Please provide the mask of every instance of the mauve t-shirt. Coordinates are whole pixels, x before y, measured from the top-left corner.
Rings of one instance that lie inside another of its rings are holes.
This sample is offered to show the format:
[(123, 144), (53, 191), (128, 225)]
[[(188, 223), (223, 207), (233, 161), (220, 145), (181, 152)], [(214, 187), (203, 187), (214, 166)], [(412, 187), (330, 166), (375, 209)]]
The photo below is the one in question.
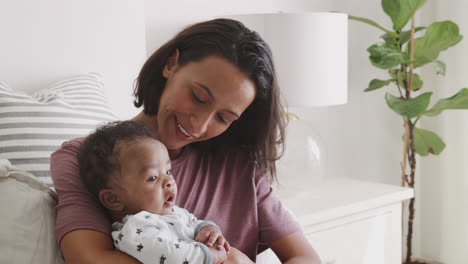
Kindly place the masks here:
[[(286, 235), (300, 230), (299, 226), (282, 206), (280, 202), (273, 194), (269, 183), (253, 160), (245, 153), (241, 151), (225, 151), (220, 154), (206, 154), (188, 145), (177, 159), (172, 161), (172, 172), (178, 187), (177, 205), (186, 209), (200, 219), (214, 221), (221, 229), (223, 234), (232, 246), (237, 248), (254, 261), (257, 254), (266, 248), (270, 242), (277, 240)], [(111, 235), (111, 224), (110, 220), (105, 212), (86, 189), (80, 177), (77, 158), (77, 152), (84, 139), (80, 138), (66, 142), (56, 151), (51, 155), (51, 174), (58, 196), (56, 227), (56, 234), (59, 242), (67, 232), (79, 229), (90, 229)]]

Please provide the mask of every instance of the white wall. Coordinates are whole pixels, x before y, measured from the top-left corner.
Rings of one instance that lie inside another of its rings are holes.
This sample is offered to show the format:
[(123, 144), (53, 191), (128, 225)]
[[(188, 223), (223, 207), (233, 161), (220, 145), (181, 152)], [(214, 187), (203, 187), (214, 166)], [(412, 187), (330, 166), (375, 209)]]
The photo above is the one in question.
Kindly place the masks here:
[(103, 74), (107, 97), (111, 106), (121, 119), (125, 119), (134, 116), (137, 112), (132, 103), (133, 82), (145, 58), (145, 37), (144, 4), (143, 0), (114, 0), (100, 1), (88, 0), (72, 1), (50, 0), (37, 1), (21, 0), (0, 1), (0, 9), (3, 13), (0, 17), (0, 80), (15, 89), (32, 93), (64, 79), (94, 71)]
[[(443, 152), (438, 156), (432, 156), (421, 159), (421, 170), (419, 175), (421, 190), (417, 195), (421, 202), (420, 212), (421, 218), (421, 255), (442, 261), (448, 264), (464, 264), (468, 262), (468, 197), (467, 193), (468, 187), (468, 111), (449, 110), (436, 117), (422, 119), (421, 127), (434, 131), (441, 136), (447, 145)], [(433, 69), (429, 66), (422, 72), (422, 77), (427, 80), (425, 84), (431, 90), (435, 92), (433, 100), (451, 96), (464, 87), (468, 88), (468, 18), (465, 13), (468, 8), (468, 2), (464, 0), (452, 0), (447, 2), (429, 1), (422, 21), (427, 25), (435, 21), (452, 20), (460, 26), (460, 34), (465, 37), (458, 45), (442, 53), (439, 59), (447, 63), (447, 72), (445, 77), (435, 76)]]

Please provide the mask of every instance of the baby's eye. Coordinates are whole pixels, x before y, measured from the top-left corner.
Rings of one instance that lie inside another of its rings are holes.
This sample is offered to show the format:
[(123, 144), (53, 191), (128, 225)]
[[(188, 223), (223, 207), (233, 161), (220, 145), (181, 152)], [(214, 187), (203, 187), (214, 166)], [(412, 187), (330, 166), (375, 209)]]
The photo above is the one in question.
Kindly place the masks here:
[(169, 175), (173, 174), (172, 173), (172, 171), (171, 170), (167, 170), (166, 174)]
[(153, 176), (149, 177), (147, 181), (152, 182), (157, 180), (158, 176)]

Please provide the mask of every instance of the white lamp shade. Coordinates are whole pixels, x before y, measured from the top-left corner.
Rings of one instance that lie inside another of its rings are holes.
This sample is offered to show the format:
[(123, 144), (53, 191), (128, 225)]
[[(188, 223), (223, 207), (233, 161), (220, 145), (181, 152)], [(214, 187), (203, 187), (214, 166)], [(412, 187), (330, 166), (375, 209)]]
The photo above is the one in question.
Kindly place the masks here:
[(347, 14), (339, 13), (276, 13), (274, 14), (256, 14), (228, 16), (244, 23), (249, 28), (258, 32), (271, 47), (279, 84), (282, 93), (286, 100), (285, 106), (294, 107), (312, 107), (345, 104), (347, 100), (347, 48), (348, 38), (347, 34), (348, 18)]

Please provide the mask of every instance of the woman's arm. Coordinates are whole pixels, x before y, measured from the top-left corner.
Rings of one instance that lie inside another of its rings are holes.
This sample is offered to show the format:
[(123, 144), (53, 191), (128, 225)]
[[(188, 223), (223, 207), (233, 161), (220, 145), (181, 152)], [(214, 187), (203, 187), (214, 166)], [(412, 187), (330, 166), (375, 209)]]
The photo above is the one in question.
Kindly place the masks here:
[(255, 264), (252, 260), (239, 250), (231, 246), (229, 255), (227, 256), (227, 260), (223, 263), (226, 264)]
[(118, 264), (122, 263), (129, 264), (139, 264), (140, 262), (126, 254), (113, 249), (113, 242), (111, 237), (101, 232), (97, 231), (83, 229), (79, 229), (68, 233), (63, 237), (60, 244), (65, 260), (67, 264), (77, 264), (75, 263), (84, 264), (90, 263), (97, 264), (104, 264), (111, 263)]
[(294, 232), (282, 238), (272, 242), (270, 245), (270, 247), (275, 253), (278, 257), (282, 263), (293, 264), (322, 264), (321, 260), (319, 256), (312, 247), (305, 237), (302, 232)]

